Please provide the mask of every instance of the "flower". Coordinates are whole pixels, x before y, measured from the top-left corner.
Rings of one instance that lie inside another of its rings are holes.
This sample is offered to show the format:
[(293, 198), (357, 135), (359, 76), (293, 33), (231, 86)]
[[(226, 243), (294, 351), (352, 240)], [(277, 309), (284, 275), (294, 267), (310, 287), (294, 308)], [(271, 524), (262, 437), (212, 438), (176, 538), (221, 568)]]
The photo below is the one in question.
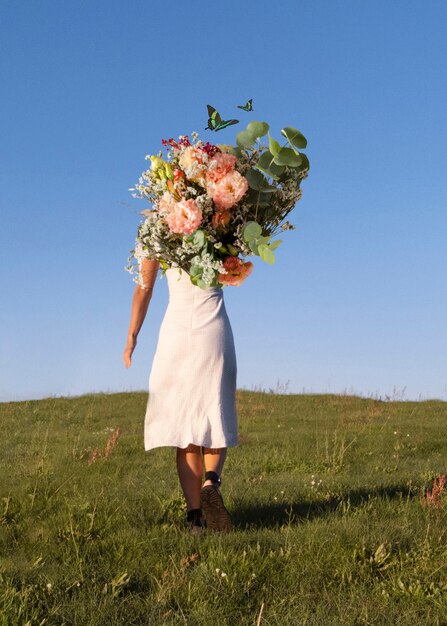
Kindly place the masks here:
[(183, 234), (190, 234), (196, 230), (201, 223), (202, 219), (202, 212), (194, 200), (190, 199), (191, 200), (182, 200), (178, 202), (174, 200), (170, 203), (165, 215), (165, 218), (171, 232)]
[(212, 224), (214, 228), (222, 228), (228, 225), (231, 218), (231, 212), (228, 210), (222, 211), (216, 210), (213, 215), (212, 220)]
[(165, 214), (170, 212), (174, 207), (175, 201), (173, 197), (170, 192), (166, 191), (164, 193), (158, 201), (158, 210), (161, 215), (165, 215)]
[(155, 176), (160, 180), (173, 179), (173, 172), (171, 164), (165, 161), (161, 157), (155, 156), (150, 156), (151, 166), (152, 171), (153, 171)]
[(227, 272), (226, 274), (218, 273), (218, 279), (220, 283), (233, 286), (240, 286), (242, 283), (252, 271), (253, 267), (253, 263), (249, 261), (244, 263), (239, 257), (227, 256), (223, 262), (224, 268)]
[(205, 152), (194, 146), (188, 146), (183, 151), (179, 159), (179, 166), (186, 174), (187, 178), (203, 186), (205, 185), (205, 175), (207, 156)]
[(216, 206), (220, 210), (225, 210), (230, 208), (236, 204), (244, 195), (248, 188), (248, 183), (246, 178), (236, 171), (231, 171), (216, 183), (212, 191), (212, 198)]
[(210, 186), (210, 184), (219, 182), (224, 176), (234, 170), (234, 167), (237, 160), (235, 155), (222, 153), (218, 153), (212, 158), (211, 158), (208, 164), (208, 169), (206, 173), (207, 186)]

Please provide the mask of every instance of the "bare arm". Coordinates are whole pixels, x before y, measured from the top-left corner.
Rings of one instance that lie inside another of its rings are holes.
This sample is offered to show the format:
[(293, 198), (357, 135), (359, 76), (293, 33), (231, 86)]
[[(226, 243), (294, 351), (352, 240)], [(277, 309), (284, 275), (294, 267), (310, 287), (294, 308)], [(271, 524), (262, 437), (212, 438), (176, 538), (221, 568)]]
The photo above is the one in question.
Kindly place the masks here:
[(159, 267), (159, 262), (155, 260), (145, 259), (142, 263), (141, 270), (141, 274), (144, 284), (144, 288), (139, 285), (136, 285), (132, 302), (131, 318), (128, 331), (126, 347), (123, 353), (123, 358), (126, 368), (130, 368), (132, 355), (137, 343), (137, 336), (142, 326), (148, 309), (149, 303), (152, 297), (153, 290)]

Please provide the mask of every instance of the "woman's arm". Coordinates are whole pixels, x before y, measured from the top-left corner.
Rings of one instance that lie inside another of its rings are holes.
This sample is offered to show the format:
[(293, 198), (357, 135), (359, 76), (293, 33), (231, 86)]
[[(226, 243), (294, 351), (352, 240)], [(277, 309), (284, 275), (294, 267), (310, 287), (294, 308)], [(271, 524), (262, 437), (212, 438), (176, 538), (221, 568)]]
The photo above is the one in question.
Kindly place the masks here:
[(137, 343), (137, 337), (145, 318), (152, 295), (154, 286), (160, 264), (157, 260), (146, 259), (142, 261), (141, 270), (141, 275), (144, 287), (137, 285), (135, 289), (132, 304), (131, 318), (128, 333), (126, 346), (123, 354), (123, 358), (126, 368), (130, 368), (132, 355)]

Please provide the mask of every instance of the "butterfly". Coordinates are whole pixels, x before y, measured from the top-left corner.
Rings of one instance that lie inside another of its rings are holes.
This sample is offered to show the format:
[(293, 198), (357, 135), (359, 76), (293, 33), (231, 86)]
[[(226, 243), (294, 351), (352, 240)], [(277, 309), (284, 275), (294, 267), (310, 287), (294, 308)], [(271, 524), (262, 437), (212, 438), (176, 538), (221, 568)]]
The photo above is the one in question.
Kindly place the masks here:
[(253, 99), (249, 99), (245, 105), (238, 105), (237, 108), (239, 108), (243, 110), (248, 112), (253, 111), (253, 109), (252, 105)]
[(209, 117), (208, 121), (208, 125), (204, 130), (208, 129), (213, 131), (217, 131), (225, 128), (229, 126), (234, 124), (239, 123), (239, 120), (234, 119), (225, 121), (222, 120), (220, 115), (211, 105), (207, 105), (208, 113)]

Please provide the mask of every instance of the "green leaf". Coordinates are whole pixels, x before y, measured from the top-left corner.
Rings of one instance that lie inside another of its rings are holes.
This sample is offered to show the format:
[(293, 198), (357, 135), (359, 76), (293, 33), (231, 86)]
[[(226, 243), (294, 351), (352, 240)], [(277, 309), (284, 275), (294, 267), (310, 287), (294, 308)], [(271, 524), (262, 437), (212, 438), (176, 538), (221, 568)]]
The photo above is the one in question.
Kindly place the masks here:
[(302, 161), (300, 165), (299, 169), (303, 170), (305, 169), (309, 169), (310, 167), (309, 159), (308, 158), (305, 154), (301, 153), (300, 152), (301, 159)]
[(269, 126), (267, 123), (263, 122), (256, 121), (252, 121), (247, 125), (246, 132), (249, 133), (254, 140), (263, 136), (267, 134), (269, 130)]
[(198, 247), (202, 247), (205, 243), (205, 234), (203, 230), (196, 230), (192, 235), (192, 243)]
[(284, 240), (275, 240), (274, 242), (270, 243), (269, 248), (270, 246), (270, 250), (274, 251), (282, 242)]
[(251, 189), (259, 191), (270, 192), (270, 193), (276, 191), (276, 187), (271, 186), (265, 177), (257, 170), (252, 168), (245, 173), (245, 176)]
[(284, 166), (279, 166), (274, 163), (274, 154), (273, 156), (269, 150), (263, 152), (258, 161), (255, 167), (273, 178), (276, 178), (282, 174), (284, 170)]
[(256, 239), (252, 240), (250, 240), (248, 245), (251, 250), (255, 255), (259, 255), (258, 248), (258, 244)]
[(197, 286), (203, 289), (207, 288), (207, 284), (200, 278), (199, 277), (196, 283)]
[(251, 148), (255, 142), (256, 138), (255, 138), (246, 130), (244, 131), (240, 131), (236, 136), (236, 141), (237, 145), (241, 148)]
[(261, 191), (259, 193), (258, 191), (258, 196), (256, 204), (260, 207), (265, 207), (263, 208), (270, 206), (271, 202), (271, 192), (267, 192)]
[(244, 226), (242, 230), (242, 235), (245, 241), (249, 242), (254, 239), (255, 239), (262, 234), (262, 228), (257, 222), (253, 221), (248, 221)]
[(269, 139), (269, 146), (270, 152), (273, 156), (277, 156), (281, 148), (280, 144), (271, 136), (270, 132), (268, 133)]
[(203, 272), (203, 268), (199, 266), (193, 266), (193, 264), (190, 268), (189, 275), (190, 273), (191, 278), (197, 278), (201, 276)]
[(298, 148), (303, 149), (307, 147), (307, 141), (300, 131), (293, 127), (287, 127), (283, 129), (282, 128), (281, 133), (289, 140), (290, 144)]
[(281, 148), (280, 153), (274, 158), (274, 163), (278, 165), (283, 165), (292, 167), (296, 167), (300, 165), (302, 161), (301, 155), (296, 153), (293, 149), (289, 148)]
[(269, 235), (267, 236), (261, 236), (256, 239), (256, 243), (257, 241), (258, 245), (260, 244), (268, 244), (270, 240), (271, 236)]
[(260, 256), (262, 260), (272, 265), (275, 261), (275, 256), (268, 245), (264, 244), (260, 244), (258, 248), (259, 252), (259, 256)]

